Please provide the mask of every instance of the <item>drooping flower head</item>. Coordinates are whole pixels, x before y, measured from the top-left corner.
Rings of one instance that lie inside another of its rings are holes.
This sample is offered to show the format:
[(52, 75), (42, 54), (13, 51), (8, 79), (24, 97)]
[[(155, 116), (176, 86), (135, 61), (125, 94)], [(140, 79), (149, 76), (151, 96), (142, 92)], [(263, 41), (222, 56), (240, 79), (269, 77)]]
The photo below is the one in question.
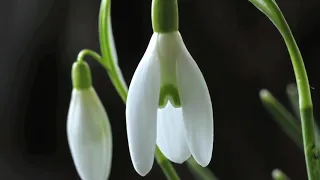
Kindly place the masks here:
[(200, 70), (187, 49), (178, 30), (178, 13), (176, 0), (153, 0), (152, 5), (152, 16), (154, 32), (146, 51), (135, 72), (131, 81), (128, 93), (126, 111), (127, 130), (128, 136), (130, 155), (135, 169), (140, 175), (144, 176), (151, 170), (154, 160), (155, 149), (157, 144), (162, 153), (170, 160), (176, 163), (182, 163), (192, 155), (197, 162), (202, 166), (207, 166), (211, 160), (213, 147), (213, 116), (211, 100), (205, 80)]
[(82, 180), (104, 180), (108, 179), (110, 173), (112, 156), (112, 136), (110, 124), (105, 110), (91, 83), (91, 75), (89, 67), (85, 62), (79, 61), (74, 63), (72, 71), (73, 90), (68, 114), (67, 125), (67, 133), (69, 146), (74, 163), (78, 173)]

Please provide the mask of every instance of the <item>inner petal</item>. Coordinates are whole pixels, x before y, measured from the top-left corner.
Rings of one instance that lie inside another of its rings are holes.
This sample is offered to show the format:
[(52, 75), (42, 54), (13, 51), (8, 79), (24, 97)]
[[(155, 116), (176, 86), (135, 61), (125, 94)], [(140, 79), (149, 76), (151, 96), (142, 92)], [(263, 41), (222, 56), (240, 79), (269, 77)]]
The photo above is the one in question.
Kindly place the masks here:
[(169, 101), (165, 107), (161, 109), (158, 109), (157, 118), (157, 144), (162, 153), (171, 161), (177, 163), (182, 163), (189, 158), (191, 154), (188, 147), (185, 135), (185, 131), (183, 122), (182, 109), (173, 107)]

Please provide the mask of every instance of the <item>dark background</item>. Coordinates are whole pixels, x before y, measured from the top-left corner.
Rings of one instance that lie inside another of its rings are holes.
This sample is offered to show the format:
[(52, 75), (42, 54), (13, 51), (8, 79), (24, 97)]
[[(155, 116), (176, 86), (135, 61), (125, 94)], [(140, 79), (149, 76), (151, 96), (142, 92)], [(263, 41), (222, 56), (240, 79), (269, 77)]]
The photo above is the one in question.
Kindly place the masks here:
[[(264, 109), (258, 97), (259, 89), (267, 88), (288, 107), (288, 102), (285, 92), (286, 85), (294, 81), (291, 63), (284, 42), (275, 27), (252, 4), (245, 0), (179, 0), (180, 14), (180, 31), (189, 50), (197, 62), (205, 77), (210, 90), (214, 112), (215, 124), (215, 140), (213, 156), (210, 167), (221, 180), (241, 179), (248, 180), (269, 180), (271, 171), (275, 168), (280, 168), (295, 180), (305, 180), (306, 176), (303, 153), (278, 127), (271, 117)], [(100, 0), (1, 0), (0, 11), (0, 53), (0, 180), (74, 180), (79, 179), (73, 165), (67, 143), (65, 126), (71, 91), (70, 68), (79, 51), (85, 47), (99, 51), (97, 23)], [(129, 83), (135, 69), (146, 48), (152, 33), (150, 17), (150, 0), (130, 1), (121, 1), (113, 0), (112, 8), (113, 28), (120, 64), (126, 80)], [(316, 118), (320, 100), (318, 89), (320, 77), (317, 68), (320, 34), (320, 0), (277, 0), (291, 27), (303, 55), (311, 84)], [(108, 112), (113, 129), (114, 153), (111, 179), (142, 179), (133, 169), (128, 151), (125, 127), (124, 105), (112, 86), (105, 71), (95, 61), (88, 59), (93, 71), (94, 85)], [(143, 179), (165, 179), (155, 162), (153, 170)], [(176, 165), (183, 180), (193, 178), (184, 165)]]

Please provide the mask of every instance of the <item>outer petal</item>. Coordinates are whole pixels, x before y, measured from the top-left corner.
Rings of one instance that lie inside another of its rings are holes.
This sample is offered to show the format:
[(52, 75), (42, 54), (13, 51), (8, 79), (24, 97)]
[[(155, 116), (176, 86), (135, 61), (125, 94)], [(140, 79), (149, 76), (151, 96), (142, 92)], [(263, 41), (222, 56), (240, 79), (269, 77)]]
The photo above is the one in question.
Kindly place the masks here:
[(85, 90), (73, 90), (67, 122), (67, 132), (69, 145), (75, 166), (81, 179), (86, 180), (105, 180), (108, 178), (110, 171), (112, 155), (112, 136), (109, 121), (105, 109), (96, 94), (93, 88)]
[(182, 104), (182, 108), (187, 139), (190, 150), (195, 159), (199, 164), (203, 166), (207, 166), (211, 160), (213, 147), (213, 117), (212, 106), (210, 97), (208, 89), (204, 78), (200, 70), (186, 48), (181, 38), (182, 47), (181, 51), (183, 51), (177, 61), (177, 76), (180, 99)]
[(189, 158), (191, 154), (186, 140), (184, 124), (182, 114), (182, 109), (173, 107), (169, 101), (165, 108), (161, 109), (158, 109), (157, 135), (157, 143), (162, 153), (170, 160), (176, 163), (182, 163)]
[(151, 170), (154, 160), (154, 156), (156, 144), (157, 110), (159, 101), (160, 85), (160, 69), (159, 61), (154, 52), (156, 44), (156, 33), (152, 37), (146, 52), (138, 66), (134, 74), (129, 88), (127, 100), (126, 112), (127, 132), (129, 145), (129, 149), (133, 165), (135, 169), (140, 175), (144, 176)]

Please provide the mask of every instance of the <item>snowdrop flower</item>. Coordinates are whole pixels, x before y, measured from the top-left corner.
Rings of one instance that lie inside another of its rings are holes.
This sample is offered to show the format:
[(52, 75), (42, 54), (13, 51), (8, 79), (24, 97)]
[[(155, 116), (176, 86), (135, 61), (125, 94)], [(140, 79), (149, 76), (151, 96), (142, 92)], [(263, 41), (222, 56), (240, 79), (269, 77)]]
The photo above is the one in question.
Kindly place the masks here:
[(85, 62), (79, 61), (74, 63), (72, 71), (73, 88), (67, 122), (67, 131), (68, 141), (74, 163), (78, 173), (82, 180), (105, 180), (108, 178), (110, 171), (112, 155), (112, 137), (110, 125), (106, 112), (100, 100), (91, 84), (91, 75), (89, 67)]
[[(178, 30), (177, 19), (178, 17), (177, 4), (176, 0), (153, 0), (152, 15), (154, 32), (146, 51), (135, 72), (131, 81), (128, 93), (126, 111), (127, 130), (129, 145), (129, 149), (133, 165), (135, 169), (140, 175), (144, 176), (151, 170), (154, 160), (155, 149), (157, 144), (162, 153), (171, 161), (177, 163), (183, 163), (192, 155), (200, 166), (207, 166), (211, 160), (213, 147), (213, 116), (211, 100), (205, 80), (200, 70), (188, 51)], [(168, 22), (163, 18), (169, 18)]]

